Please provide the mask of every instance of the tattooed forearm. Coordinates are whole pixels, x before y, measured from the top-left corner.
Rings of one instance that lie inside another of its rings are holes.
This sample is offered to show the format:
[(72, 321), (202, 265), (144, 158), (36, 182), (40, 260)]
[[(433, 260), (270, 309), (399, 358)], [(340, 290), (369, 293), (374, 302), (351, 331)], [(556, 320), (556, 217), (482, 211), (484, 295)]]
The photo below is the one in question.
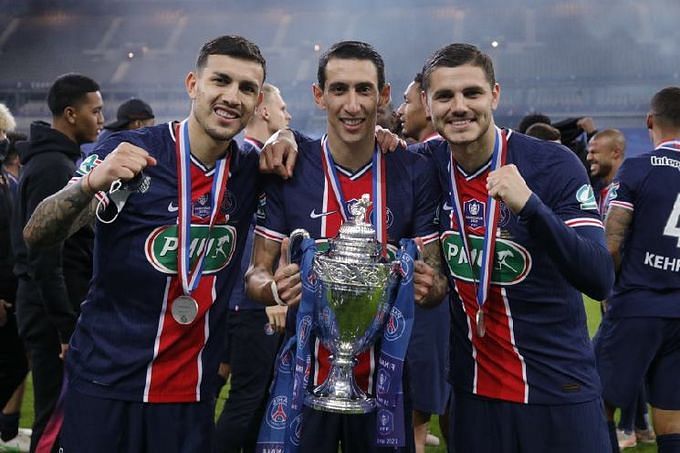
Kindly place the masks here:
[(447, 294), (448, 292), (448, 282), (446, 276), (446, 271), (444, 268), (444, 263), (441, 257), (441, 252), (438, 240), (426, 245), (423, 250), (423, 261), (431, 267), (434, 271), (434, 281), (431, 289), (427, 296), (420, 305), (432, 307), (438, 305)]
[(24, 238), (28, 246), (32, 248), (38, 248), (53, 245), (64, 240), (74, 232), (93, 221), (95, 201), (92, 195), (86, 193), (80, 183), (75, 183), (68, 186), (42, 201), (34, 211), (23, 231)]
[(611, 206), (606, 217), (606, 224), (605, 233), (608, 250), (614, 261), (615, 271), (618, 273), (621, 263), (621, 253), (622, 245), (624, 241), (626, 233), (633, 219), (633, 211), (628, 210), (617, 206)]

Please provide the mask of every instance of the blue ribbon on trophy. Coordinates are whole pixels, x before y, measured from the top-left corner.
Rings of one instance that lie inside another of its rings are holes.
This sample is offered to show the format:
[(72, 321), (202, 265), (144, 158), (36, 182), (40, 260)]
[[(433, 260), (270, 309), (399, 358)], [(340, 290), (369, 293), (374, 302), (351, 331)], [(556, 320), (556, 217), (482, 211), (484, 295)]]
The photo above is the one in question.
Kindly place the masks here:
[(410, 239), (402, 239), (400, 243), (401, 247), (397, 257), (400, 267), (401, 278), (395, 300), (384, 328), (378, 364), (376, 390), (377, 414), (376, 420), (377, 424), (376, 445), (383, 447), (404, 447), (406, 441), (404, 416), (403, 393), (403, 366), (413, 325), (414, 313), (414, 285), (413, 281), (414, 259), (417, 254), (417, 247), (414, 241)]

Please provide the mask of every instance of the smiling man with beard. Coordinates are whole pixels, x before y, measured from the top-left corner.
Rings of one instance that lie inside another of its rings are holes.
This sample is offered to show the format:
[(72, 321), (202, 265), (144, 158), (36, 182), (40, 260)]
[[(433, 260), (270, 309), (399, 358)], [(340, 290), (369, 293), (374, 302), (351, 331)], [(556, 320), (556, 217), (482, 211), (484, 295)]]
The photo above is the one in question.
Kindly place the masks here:
[(440, 237), (452, 290), (452, 336), (450, 376), (455, 393), (452, 417), (455, 451), (484, 453), (605, 452), (609, 447), (593, 350), (589, 340), (581, 291), (599, 300), (607, 295), (613, 281), (613, 267), (604, 243), (604, 234), (595, 199), (582, 165), (571, 151), (557, 144), (541, 141), (496, 126), (493, 113), (499, 104), (500, 92), (490, 57), (469, 44), (452, 44), (436, 51), (426, 62), (423, 71), (423, 98), (437, 131), (446, 141), (430, 143), (429, 149), (437, 163), (441, 184), (449, 192), (440, 206)]
[(222, 36), (202, 45), (194, 71), (187, 75), (185, 85), (193, 106), (186, 120), (115, 134), (101, 143), (83, 164), (71, 184), (39, 205), (23, 233), (30, 247), (40, 247), (52, 243), (85, 223), (96, 221), (94, 273), (67, 356), (69, 378), (61, 443), (64, 452), (207, 452), (211, 450), (215, 385), (229, 296), (234, 285), (240, 284), (238, 266), (258, 197), (257, 152), (241, 150), (232, 138), (244, 128), (260, 100), (265, 74), (265, 61), (256, 45), (238, 36)]

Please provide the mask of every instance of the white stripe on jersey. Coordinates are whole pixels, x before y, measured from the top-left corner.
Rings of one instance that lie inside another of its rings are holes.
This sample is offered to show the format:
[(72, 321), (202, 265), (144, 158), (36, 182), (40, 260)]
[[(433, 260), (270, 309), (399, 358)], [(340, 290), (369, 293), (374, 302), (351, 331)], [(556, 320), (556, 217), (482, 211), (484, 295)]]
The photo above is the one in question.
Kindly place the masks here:
[(528, 404), (529, 389), (526, 370), (526, 366), (525, 359), (519, 351), (516, 345), (514, 333), (514, 324), (512, 315), (507, 295), (507, 291), (505, 287), (501, 287), (501, 294), (504, 304), (508, 321), (508, 325), (510, 334), (510, 340), (514, 351), (521, 363), (522, 367), (522, 379), (524, 383), (524, 403)]
[(423, 239), (423, 244), (426, 245), (437, 240), (439, 237), (438, 233), (437, 232), (421, 237), (422, 241)]
[(161, 334), (163, 330), (164, 319), (167, 308), (167, 302), (170, 285), (172, 277), (166, 277), (166, 285), (163, 296), (163, 301), (158, 323), (157, 334), (154, 343), (154, 350), (152, 359), (148, 364), (143, 398), (143, 402), (148, 402), (149, 393), (151, 382), (153, 364), (155, 359), (158, 355), (159, 351)]
[(268, 239), (278, 242), (282, 242), (287, 236), (278, 232), (271, 230), (257, 224), (254, 229), (255, 234)]
[[(200, 392), (202, 381), (202, 374), (203, 368), (202, 359), (202, 355), (208, 340), (210, 332), (210, 321), (209, 317), (210, 313), (210, 306), (206, 312), (204, 318), (204, 341), (203, 345), (201, 349), (197, 355), (197, 362), (198, 372), (196, 390), (196, 401), (201, 401), (201, 397)], [(212, 298), (211, 307), (214, 302), (217, 296), (215, 283), (217, 279), (213, 279), (211, 294)]]
[(634, 207), (633, 203), (616, 200), (612, 200), (609, 204), (610, 207), (613, 206), (619, 207), (630, 211), (634, 211)]
[(600, 219), (591, 218), (587, 217), (585, 218), (575, 218), (567, 220), (564, 223), (568, 226), (573, 228), (586, 226), (600, 228), (604, 229), (604, 225)]

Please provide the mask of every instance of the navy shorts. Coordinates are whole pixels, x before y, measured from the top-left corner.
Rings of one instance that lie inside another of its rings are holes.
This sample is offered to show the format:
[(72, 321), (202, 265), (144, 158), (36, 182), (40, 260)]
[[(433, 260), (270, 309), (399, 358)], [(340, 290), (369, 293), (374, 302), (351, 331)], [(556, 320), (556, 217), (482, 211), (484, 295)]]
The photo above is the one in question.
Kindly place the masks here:
[(454, 430), (453, 440), (456, 452), (493, 453), (570, 453), (577, 452), (600, 453), (611, 453), (611, 447), (602, 402), (598, 399), (582, 403), (559, 405), (542, 405), (522, 404), (476, 397), (460, 391), (455, 393), (453, 408)]
[(447, 296), (443, 302), (436, 307), (430, 308), (415, 307), (414, 314), (414, 324), (408, 348), (406, 359), (411, 400), (414, 409), (424, 413), (433, 414), (441, 414), (445, 412), (450, 392), (450, 385), (448, 381), (448, 374), (450, 314)]
[[(379, 447), (375, 446), (376, 428), (376, 412), (359, 415), (346, 415), (315, 410), (305, 406), (303, 410), (304, 425), (301, 438), (299, 453), (337, 453), (340, 447), (343, 452), (380, 453), (406, 453), (415, 451), (412, 429), (405, 429), (406, 439), (406, 447), (402, 448), (388, 447)], [(412, 426), (412, 421), (410, 410), (405, 410), (404, 416), (406, 427)]]
[(680, 410), (680, 393), (677, 389), (680, 372), (680, 318), (641, 317), (629, 318), (612, 318), (605, 315), (594, 343), (598, 369), (603, 385), (603, 396), (605, 401), (615, 407), (626, 407), (635, 399), (641, 385), (646, 381), (648, 388), (648, 401), (653, 407), (669, 410)]
[(79, 392), (70, 386), (67, 391), (64, 402), (64, 421), (60, 438), (61, 448), (60, 453), (117, 453), (121, 452), (132, 453), (200, 453), (210, 452), (213, 429), (214, 406), (213, 402), (185, 403), (169, 403), (157, 404), (107, 399), (89, 396)]

